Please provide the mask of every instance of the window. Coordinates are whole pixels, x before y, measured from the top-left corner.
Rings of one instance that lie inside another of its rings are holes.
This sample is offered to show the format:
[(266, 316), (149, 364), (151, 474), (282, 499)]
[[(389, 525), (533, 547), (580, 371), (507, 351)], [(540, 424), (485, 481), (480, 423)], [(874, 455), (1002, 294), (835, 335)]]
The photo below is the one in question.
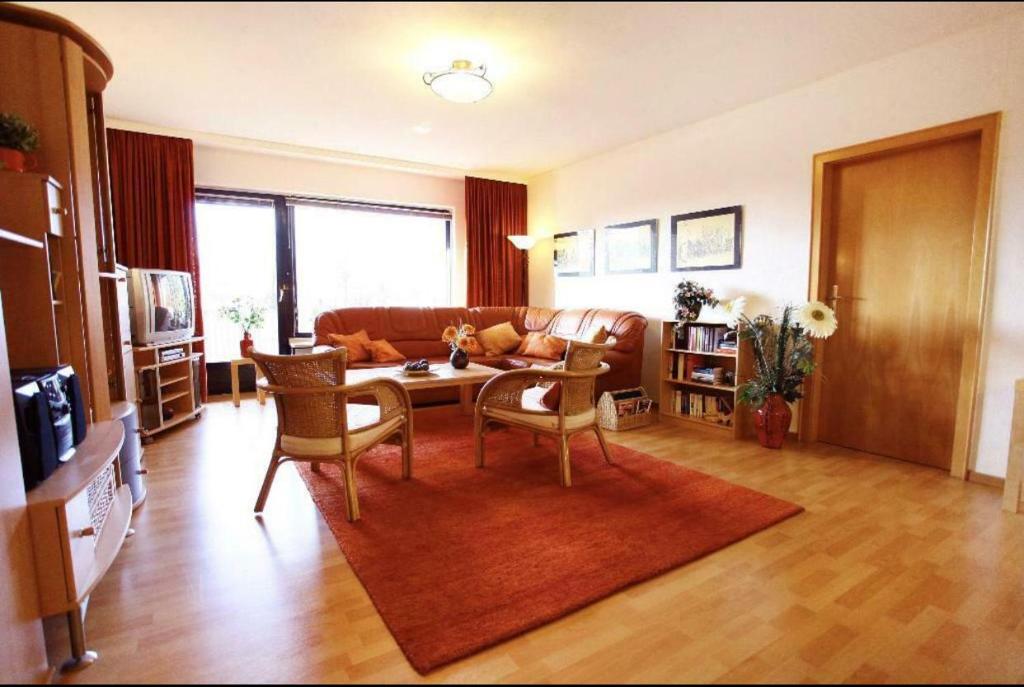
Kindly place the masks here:
[(311, 335), (316, 315), (328, 309), (361, 306), (443, 306), (452, 303), (451, 214), (448, 210), (397, 206), (218, 190), (198, 189), (196, 215), (207, 363), (222, 363), (239, 357), (240, 329), (220, 316), (219, 310), (236, 298), (250, 298), (268, 308), (265, 325), (252, 333), (257, 350), (289, 353), (288, 338)]
[(257, 350), (274, 353), (278, 352), (277, 272), (276, 265), (276, 216), (274, 202), (217, 195), (198, 195), (196, 205), (196, 224), (200, 271), (200, 283), (204, 324), (206, 363), (226, 362), (240, 357), (239, 344), (243, 334), (238, 327), (219, 315), (220, 308), (236, 298), (249, 298), (266, 308), (266, 320), (263, 327), (251, 333)]
[(312, 333), (315, 316), (328, 309), (361, 306), (440, 306), (451, 304), (451, 270), (449, 254), (449, 216), (438, 213), (386, 210), (341, 204), (294, 201), (290, 203), (294, 237), (294, 262), (297, 330), (302, 333)]

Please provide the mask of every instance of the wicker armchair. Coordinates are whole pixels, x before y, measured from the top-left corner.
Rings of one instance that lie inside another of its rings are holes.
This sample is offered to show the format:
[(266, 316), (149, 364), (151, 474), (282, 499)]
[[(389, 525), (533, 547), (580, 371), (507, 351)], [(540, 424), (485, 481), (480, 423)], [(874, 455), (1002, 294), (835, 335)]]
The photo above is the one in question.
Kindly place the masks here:
[[(589, 344), (573, 341), (569, 343), (562, 369), (548, 368), (531, 368), (509, 371), (494, 377), (483, 386), (477, 400), (475, 416), (476, 467), (483, 468), (485, 435), (490, 426), (497, 424), (521, 428), (533, 433), (535, 446), (540, 435), (552, 436), (559, 442), (560, 481), (563, 487), (571, 487), (571, 470), (568, 442), (571, 435), (592, 430), (597, 436), (606, 461), (613, 463), (608, 446), (596, 419), (594, 391), (596, 377), (609, 371), (609, 364), (602, 362), (603, 355), (615, 344), (614, 340), (605, 344)], [(559, 382), (561, 389), (558, 411), (550, 410), (539, 403), (539, 397), (543, 389), (537, 386), (549, 386)]]
[[(341, 348), (322, 353), (296, 356), (269, 355), (253, 351), (251, 356), (267, 379), (262, 388), (274, 395), (278, 416), (277, 438), (264, 482), (255, 505), (255, 512), (262, 512), (278, 467), (286, 461), (311, 462), (313, 471), (319, 471), (319, 463), (336, 462), (344, 470), (347, 519), (352, 523), (360, 518), (355, 472), (358, 459), (367, 450), (382, 443), (394, 443), (402, 446), (402, 477), (409, 480), (412, 469), (412, 409), (408, 393), (402, 385), (391, 379), (377, 379), (353, 385), (345, 385), (346, 349)], [(374, 396), (378, 405), (348, 403), (348, 398)]]

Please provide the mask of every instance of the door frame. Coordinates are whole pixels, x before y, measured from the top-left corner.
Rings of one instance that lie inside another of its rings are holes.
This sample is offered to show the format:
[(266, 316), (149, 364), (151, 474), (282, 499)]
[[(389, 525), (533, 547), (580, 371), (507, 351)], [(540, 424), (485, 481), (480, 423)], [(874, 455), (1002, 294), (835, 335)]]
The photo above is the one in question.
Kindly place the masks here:
[[(968, 479), (972, 447), (975, 443), (982, 340), (987, 313), (987, 276), (991, 247), (991, 223), (1001, 112), (989, 114), (816, 154), (813, 161), (812, 221), (808, 299), (825, 302), (828, 297), (829, 256), (834, 232), (831, 205), (835, 167), (856, 160), (864, 160), (966, 137), (980, 136), (978, 192), (975, 208), (968, 288), (966, 302), (969, 318), (965, 323), (961, 370), (957, 400), (957, 411), (950, 474), (960, 479)], [(817, 442), (821, 392), (821, 375), (812, 375), (806, 387), (800, 410), (799, 440)], [(824, 359), (824, 343), (815, 341), (815, 355), (819, 365)]]

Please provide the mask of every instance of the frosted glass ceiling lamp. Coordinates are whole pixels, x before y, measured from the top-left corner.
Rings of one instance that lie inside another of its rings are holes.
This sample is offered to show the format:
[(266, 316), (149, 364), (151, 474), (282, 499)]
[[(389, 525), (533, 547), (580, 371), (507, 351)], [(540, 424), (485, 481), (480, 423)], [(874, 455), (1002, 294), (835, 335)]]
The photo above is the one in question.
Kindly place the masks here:
[(449, 70), (441, 72), (428, 72), (423, 75), (423, 81), (438, 95), (447, 100), (458, 103), (470, 103), (477, 102), (487, 97), (493, 91), (493, 84), (485, 77), (486, 67), (482, 65), (475, 68), (469, 60), (454, 60)]
[(521, 250), (529, 250), (535, 246), (537, 241), (536, 237), (525, 235), (511, 235), (507, 237), (510, 242), (512, 242), (515, 247)]

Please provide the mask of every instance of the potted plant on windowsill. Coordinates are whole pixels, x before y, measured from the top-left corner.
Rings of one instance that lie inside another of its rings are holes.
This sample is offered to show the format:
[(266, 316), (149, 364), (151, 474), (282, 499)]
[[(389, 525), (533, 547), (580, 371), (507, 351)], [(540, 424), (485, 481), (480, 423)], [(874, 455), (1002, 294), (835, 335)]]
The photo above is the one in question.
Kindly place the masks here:
[(253, 341), (251, 337), (251, 332), (261, 329), (264, 324), (267, 309), (264, 305), (258, 304), (253, 298), (235, 298), (227, 305), (219, 309), (220, 316), (241, 327), (243, 332), (243, 337), (240, 343), (240, 349), (241, 357), (248, 358), (253, 346)]
[(802, 385), (805, 377), (813, 373), (815, 366), (812, 338), (827, 338), (835, 332), (837, 324), (834, 312), (822, 303), (813, 301), (799, 308), (787, 305), (778, 321), (767, 314), (751, 319), (741, 315), (740, 338), (751, 341), (754, 361), (754, 376), (740, 388), (739, 401), (751, 405), (760, 444), (768, 448), (781, 448), (791, 423), (792, 413), (789, 404), (802, 397)]
[(24, 172), (28, 161), (30, 168), (35, 166), (35, 158), (26, 158), (26, 153), (31, 153), (39, 148), (39, 139), (37, 130), (20, 117), (12, 113), (0, 113), (0, 169), (5, 169), (17, 172)]

